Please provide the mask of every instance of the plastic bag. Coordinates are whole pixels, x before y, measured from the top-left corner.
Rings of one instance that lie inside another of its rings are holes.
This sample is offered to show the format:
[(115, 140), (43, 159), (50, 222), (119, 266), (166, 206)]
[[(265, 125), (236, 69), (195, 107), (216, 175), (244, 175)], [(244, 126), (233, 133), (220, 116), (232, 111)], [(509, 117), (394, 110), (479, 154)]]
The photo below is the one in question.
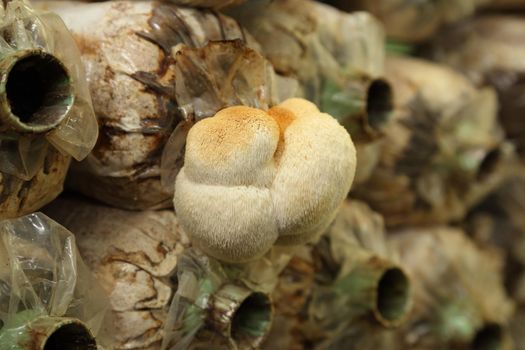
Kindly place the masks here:
[(18, 217), (37, 210), (54, 199), (63, 190), (63, 183), (69, 167), (71, 157), (63, 155), (57, 150), (52, 147), (47, 147), (44, 164), (30, 181), (25, 181), (13, 175), (3, 174), (0, 173), (0, 219)]
[(53, 318), (64, 317), (73, 318), (83, 322), (94, 335), (100, 335), (98, 341), (101, 346), (109, 344), (101, 329), (104, 323), (105, 315), (109, 305), (106, 295), (84, 264), (78, 253), (73, 235), (64, 228), (41, 213), (37, 213), (11, 220), (0, 221), (0, 260), (0, 284), (2, 292), (0, 296), (0, 348), (4, 350), (19, 349), (30, 336), (32, 329), (39, 329), (33, 322), (53, 322)]
[(180, 227), (173, 211), (144, 211), (140, 212), (126, 211), (69, 198), (63, 198), (55, 201), (45, 209), (47, 214), (75, 233), (76, 240), (85, 260), (99, 282), (109, 295), (112, 318), (112, 337), (115, 342), (115, 348), (132, 349), (159, 348), (162, 340), (169, 304), (173, 296), (173, 274), (180, 261), (182, 255), (189, 245), (188, 238)]
[(433, 227), (407, 230), (393, 233), (390, 237), (393, 246), (399, 253), (402, 264), (413, 281), (414, 295), (414, 306), (411, 317), (402, 330), (404, 345), (403, 349), (408, 348), (426, 349), (447, 348), (454, 346), (476, 346), (477, 342), (484, 344), (495, 344), (502, 349), (509, 349), (510, 341), (506, 326), (513, 311), (513, 304), (506, 295), (501, 277), (502, 261), (500, 255), (493, 251), (481, 249), (460, 230), (444, 227)]
[(300, 90), (296, 92), (298, 97), (303, 97), (317, 104), (321, 110), (333, 116), (348, 130), (358, 149), (358, 172), (355, 182), (362, 182), (368, 178), (376, 163), (380, 146), (375, 142), (381, 139), (385, 129), (388, 125), (393, 108), (391, 84), (383, 78), (385, 49), (384, 44), (384, 35), (381, 23), (369, 14), (364, 12), (346, 14), (324, 4), (312, 1), (285, 0), (272, 2), (269, 6), (260, 6), (256, 0), (234, 8), (229, 12), (243, 24), (261, 45), (263, 53), (281, 75), (297, 79), (300, 85)]
[[(286, 265), (294, 251), (290, 248), (275, 247), (263, 258), (245, 265), (224, 265), (189, 248), (190, 243), (172, 210), (132, 212), (76, 200), (63, 198), (56, 201), (46, 208), (46, 213), (75, 233), (79, 248), (95, 276), (109, 294), (113, 319), (112, 336), (116, 343), (114, 347), (132, 349), (155, 348), (173, 346), (178, 350), (201, 343), (208, 344), (217, 342), (218, 346), (226, 344), (259, 344), (265, 337), (272, 318), (264, 318), (274, 313), (267, 296), (275, 287), (279, 274)], [(255, 321), (254, 335), (242, 325), (234, 325), (235, 313), (247, 318), (246, 323), (250, 327)], [(233, 311), (221, 309), (220, 300), (233, 307)], [(260, 321), (256, 318), (261, 314), (265, 317)], [(214, 323), (213, 327), (205, 327), (210, 323)]]
[[(69, 185), (85, 194), (115, 206), (130, 209), (156, 209), (172, 207), (173, 181), (179, 167), (187, 129), (196, 120), (213, 115), (217, 108), (240, 103), (268, 106), (272, 97), (284, 94), (276, 87), (289, 81), (266, 76), (271, 67), (258, 53), (259, 45), (235, 20), (217, 12), (184, 7), (165, 2), (129, 1), (84, 4), (56, 1), (45, 5), (60, 14), (74, 35), (82, 53), (82, 58), (88, 72), (88, 80), (100, 126), (101, 133), (98, 145), (87, 159), (79, 165), (73, 167)], [(223, 58), (227, 64), (217, 70)], [(158, 180), (162, 176), (164, 185)]]
[[(8, 218), (23, 215), (37, 210), (57, 196), (61, 192), (71, 156), (78, 160), (85, 158), (96, 142), (98, 129), (78, 52), (71, 36), (59, 17), (51, 13), (35, 11), (26, 1), (16, 0), (4, 3), (0, 8), (0, 25), (2, 32), (0, 39), (0, 55), (6, 83), (0, 125), (0, 218)], [(32, 98), (42, 93), (43, 105)]]
[[(319, 105), (322, 109), (338, 119), (355, 118), (360, 114), (366, 114), (367, 103), (368, 87), (372, 79), (382, 76), (384, 67), (384, 34), (380, 23), (367, 13), (344, 14), (329, 6), (311, 1), (286, 0), (274, 3), (254, 13), (253, 8), (258, 6), (255, 2), (244, 5), (230, 12), (242, 23), (261, 45), (264, 54), (281, 74), (296, 77), (301, 84), (303, 96)], [(375, 107), (382, 107), (380, 112), (388, 113), (392, 107), (388, 105), (389, 92)], [(362, 80), (363, 84), (358, 88), (352, 87)]]
[[(61, 152), (72, 156), (78, 160), (84, 159), (96, 143), (98, 128), (92, 107), (79, 54), (72, 38), (59, 16), (49, 13), (40, 13), (31, 8), (27, 2), (20, 0), (6, 2), (8, 3), (0, 9), (0, 23), (3, 33), (0, 48), (0, 55), (5, 58), (25, 52), (35, 52), (39, 55), (49, 53), (61, 63), (50, 63), (51, 57), (37, 58), (33, 56), (22, 56), (19, 64), (23, 64), (31, 59), (38, 60), (35, 64), (40, 66), (43, 72), (54, 69), (62, 70), (54, 65), (63, 64), (64, 70), (56, 73), (58, 79), (67, 79), (66, 85), (72, 85), (70, 92), (65, 93), (63, 101), (48, 101), (53, 104), (39, 110), (34, 110), (34, 113), (41, 113), (38, 118), (42, 118), (48, 115), (65, 115), (58, 121), (53, 121), (52, 127), (46, 128), (44, 133), (30, 134), (23, 132), (27, 127), (34, 132), (39, 129), (41, 121), (29, 119), (22, 129), (3, 125), (0, 137), (2, 144), (0, 158), (0, 171), (29, 181), (43, 165), (47, 145), (50, 144)], [(24, 79), (23, 74), (13, 70), (10, 74), (20, 81)], [(16, 100), (11, 96), (11, 107), (16, 114)], [(26, 118), (37, 118), (36, 114), (25, 116), (28, 112), (18, 111)], [(18, 143), (13, 148), (5, 147), (4, 143)], [(27, 106), (31, 101), (20, 102)], [(33, 78), (38, 76), (35, 70)]]
[(274, 312), (271, 300), (268, 296), (277, 283), (279, 274), (287, 264), (291, 257), (289, 249), (282, 252), (279, 248), (275, 248), (263, 258), (257, 261), (243, 265), (226, 265), (195, 250), (188, 249), (181, 257), (177, 266), (177, 289), (172, 302), (165, 328), (165, 335), (162, 345), (162, 349), (176, 350), (205, 348), (228, 349), (258, 348), (268, 335), (273, 319)]
[(311, 344), (317, 349), (337, 349), (341, 348), (370, 349), (391, 348), (395, 332), (391, 330), (401, 325), (409, 316), (411, 305), (411, 284), (397, 260), (395, 252), (388, 247), (382, 218), (365, 204), (357, 201), (349, 201), (343, 205), (336, 219), (331, 227), (315, 246), (305, 247), (298, 251), (281, 275), (273, 295), (276, 302), (276, 323), (264, 348), (288, 348), (299, 349)]
[(518, 16), (502, 15), (484, 15), (446, 30), (433, 41), (429, 55), (438, 61), (445, 63), (461, 71), (477, 86), (493, 86), (497, 92), (500, 105), (498, 116), (509, 140), (515, 144), (520, 155), (525, 154), (525, 126), (522, 116), (525, 111), (524, 105), (525, 97), (525, 63), (520, 59), (525, 53), (525, 42), (521, 35), (525, 29), (525, 23), (524, 18)]
[(525, 290), (523, 270), (525, 266), (525, 222), (522, 214), (525, 209), (525, 180), (522, 166), (517, 163), (509, 171), (509, 177), (484, 198), (470, 211), (464, 224), (466, 231), (477, 243), (484, 247), (498, 248), (504, 253), (505, 257), (504, 279), (507, 290), (518, 302), (525, 303)]
[(396, 92), (396, 110), (392, 119), (392, 124), (385, 132), (378, 164), (369, 179), (353, 189), (354, 196), (369, 203), (372, 208), (384, 215), (387, 226), (430, 224), (444, 223), (461, 219), (482, 194), (488, 192), (501, 178), (499, 163), (513, 152), (503, 141), (503, 132), (497, 120), (497, 97), (491, 88), (477, 89), (465, 78), (449, 68), (426, 61), (405, 57), (392, 57), (387, 58), (387, 76), (392, 82)]

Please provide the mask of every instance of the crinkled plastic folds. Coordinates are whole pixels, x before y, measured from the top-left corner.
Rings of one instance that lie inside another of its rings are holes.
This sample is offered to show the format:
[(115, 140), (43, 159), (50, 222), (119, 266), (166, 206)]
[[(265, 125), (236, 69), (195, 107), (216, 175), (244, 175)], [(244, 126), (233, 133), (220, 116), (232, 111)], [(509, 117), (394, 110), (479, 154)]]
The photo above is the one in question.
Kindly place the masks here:
[[(370, 316), (373, 311), (377, 286), (377, 278), (385, 271), (399, 266), (396, 254), (388, 245), (383, 221), (380, 215), (374, 212), (364, 203), (356, 201), (347, 201), (342, 207), (332, 226), (315, 246), (304, 247), (292, 260), (281, 275), (273, 296), (276, 304), (276, 318), (273, 329), (265, 345), (264, 349), (298, 349), (310, 346), (316, 349), (388, 349), (394, 332)], [(410, 285), (407, 286), (401, 317), (398, 321), (403, 321), (410, 310)]]
[(507, 296), (502, 282), (502, 257), (493, 251), (481, 249), (460, 230), (446, 227), (433, 227), (405, 230), (391, 235), (391, 242), (400, 255), (401, 262), (414, 281), (414, 308), (410, 318), (402, 331), (405, 335), (404, 339), (415, 347), (425, 349), (445, 348), (453, 344), (468, 344), (473, 340), (475, 333), (487, 324), (495, 324), (505, 327), (513, 311), (513, 304)]
[[(13, 340), (22, 336), (30, 322), (42, 316), (65, 316), (78, 319), (86, 324), (94, 335), (100, 334), (109, 303), (102, 289), (84, 264), (76, 248), (74, 236), (67, 230), (40, 212), (19, 218), (0, 222), (0, 303), (0, 350), (19, 350), (18, 345)], [(102, 336), (97, 340), (101, 346), (106, 343)]]
[(182, 158), (187, 134), (194, 122), (210, 117), (223, 108), (230, 106), (243, 105), (266, 110), (269, 106), (279, 103), (280, 99), (289, 96), (289, 91), (294, 91), (293, 83), (280, 78), (274, 73), (272, 65), (256, 51), (248, 47), (239, 39), (229, 41), (212, 41), (199, 48), (183, 47), (175, 54), (175, 96), (180, 110), (186, 119), (179, 123), (165, 145), (161, 160), (161, 181), (164, 188), (168, 191), (172, 191), (176, 176), (182, 165)]
[(439, 224), (461, 219), (479, 197), (501, 179), (498, 164), (507, 152), (502, 130), (497, 120), (497, 96), (491, 88), (476, 89), (465, 77), (445, 66), (414, 58), (391, 56), (387, 58), (387, 76), (394, 86), (396, 107), (391, 124), (385, 131), (378, 164), (367, 182), (353, 188), (354, 195), (370, 204), (373, 209), (384, 215), (387, 226), (430, 224)]
[(380, 119), (374, 122), (369, 121), (369, 89), (372, 83), (383, 75), (385, 54), (384, 35), (381, 23), (367, 12), (359, 12), (348, 14), (321, 3), (312, 1), (285, 0), (275, 2), (263, 7), (256, 0), (232, 9), (231, 14), (241, 22), (261, 45), (263, 53), (272, 63), (280, 74), (296, 78), (300, 81), (300, 90), (296, 91), (297, 97), (304, 97), (318, 105), (322, 111), (328, 113), (338, 120), (351, 134), (356, 143), (367, 143), (381, 136), (374, 128), (380, 129), (387, 123), (392, 107), (390, 99), (391, 92), (387, 81), (381, 81), (381, 96), (374, 92), (373, 106), (379, 108), (372, 113)]
[[(345, 203), (329, 231), (317, 244), (314, 250), (314, 255), (325, 257), (323, 267), (316, 272), (316, 278), (317, 284), (312, 292), (308, 307), (308, 312), (310, 319), (310, 324), (305, 327), (305, 333), (313, 326), (322, 331), (324, 340), (319, 348), (338, 348), (336, 344), (348, 338), (354, 343), (361, 345), (355, 349), (374, 349), (373, 344), (381, 339), (388, 339), (390, 335), (386, 328), (374, 321), (370, 322), (366, 321), (366, 315), (371, 312), (369, 301), (373, 299), (373, 292), (364, 287), (369, 284), (366, 279), (373, 278), (372, 271), (377, 269), (385, 271), (390, 268), (399, 268), (399, 262), (396, 252), (389, 247), (382, 217), (370, 209), (365, 203), (357, 201), (350, 201)], [(408, 293), (400, 310), (406, 315), (411, 306), (410, 297), (410, 288), (408, 285)], [(404, 320), (405, 316), (399, 319)]]
[(324, 81), (331, 81), (343, 89), (345, 81), (360, 75), (375, 77), (382, 75), (384, 62), (384, 34), (380, 22), (367, 13), (345, 14), (326, 5), (309, 1), (286, 0), (273, 3), (257, 12), (257, 17), (253, 17), (253, 8), (258, 8), (257, 2), (251, 2), (237, 9), (232, 10), (232, 14), (243, 24), (262, 46), (263, 52), (280, 72), (297, 77), (301, 83), (305, 97), (314, 102), (320, 103)]
[(159, 347), (162, 336), (164, 323), (173, 293), (172, 289), (173, 285), (172, 275), (178, 263), (178, 258), (190, 244), (185, 232), (179, 227), (177, 218), (172, 210), (146, 211), (128, 211), (110, 207), (77, 198), (63, 196), (45, 207), (45, 213), (75, 234), (77, 245), (88, 267), (109, 295), (113, 317), (111, 326), (115, 349), (138, 349)]
[(227, 283), (234, 283), (242, 285), (254, 292), (271, 293), (278, 281), (278, 276), (290, 260), (293, 253), (290, 249), (284, 250), (276, 247), (263, 258), (257, 261), (243, 265), (226, 265), (193, 249), (187, 249), (179, 259), (177, 266), (178, 287), (173, 299), (165, 325), (164, 337), (161, 349), (180, 350), (190, 349), (196, 346), (205, 344), (206, 348), (231, 348), (231, 340), (219, 334), (200, 333), (207, 328), (206, 318), (210, 311), (210, 300), (214, 292)]
[[(515, 143), (519, 153), (525, 154), (525, 126), (522, 116), (525, 111), (525, 90), (524, 86), (525, 76), (525, 62), (521, 59), (525, 54), (525, 41), (522, 34), (525, 30), (525, 22), (522, 17), (496, 14), (494, 15), (483, 15), (450, 28), (435, 38), (430, 49), (432, 58), (455, 68), (467, 75), (472, 82), (478, 86), (493, 86), (497, 92), (500, 105), (498, 116), (500, 121), (506, 132), (506, 138)], [(451, 36), (455, 40), (450, 40)]]
[[(82, 56), (85, 65), (89, 67), (88, 75), (96, 112), (99, 118), (101, 138), (95, 149), (80, 166), (73, 166), (70, 184), (75, 189), (115, 206), (131, 209), (166, 208), (172, 206), (173, 182), (182, 161), (186, 133), (195, 121), (215, 114), (217, 110), (231, 105), (242, 104), (259, 108), (266, 108), (294, 95), (297, 86), (293, 79), (275, 75), (271, 65), (260, 53), (259, 45), (235, 20), (216, 11), (178, 6), (171, 2), (131, 1), (90, 3), (74, 3), (62, 1), (46, 2), (46, 6), (60, 14), (72, 31), (80, 46), (87, 49)], [(94, 194), (87, 182), (105, 190)], [(163, 186), (158, 180), (160, 174)]]
[(0, 8), (0, 26), (2, 33), (0, 40), (0, 57), (21, 50), (36, 49), (53, 55), (61, 61), (67, 69), (74, 87), (74, 103), (64, 120), (53, 130), (44, 134), (30, 135), (23, 135), (8, 133), (0, 135), (0, 171), (27, 180), (31, 179), (43, 165), (47, 148), (49, 144), (58, 149), (61, 153), (69, 155), (78, 160), (84, 159), (94, 146), (98, 135), (98, 127), (93, 110), (80, 56), (73, 39), (61, 19), (57, 15), (50, 13), (41, 13), (35, 10), (24, 0), (8, 1), (5, 6)]

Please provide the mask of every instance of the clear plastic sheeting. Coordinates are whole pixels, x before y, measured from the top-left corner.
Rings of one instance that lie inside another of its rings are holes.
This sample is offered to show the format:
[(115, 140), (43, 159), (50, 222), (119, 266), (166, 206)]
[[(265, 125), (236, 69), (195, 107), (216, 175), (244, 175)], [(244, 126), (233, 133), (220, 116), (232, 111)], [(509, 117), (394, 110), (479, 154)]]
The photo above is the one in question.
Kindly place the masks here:
[[(44, 117), (48, 114), (66, 115), (61, 121), (47, 132), (38, 134), (32, 133), (28, 134), (3, 123), (0, 136), (0, 171), (27, 180), (32, 179), (43, 165), (46, 152), (46, 147), (50, 144), (61, 152), (80, 160), (86, 157), (93, 147), (97, 139), (98, 129), (78, 51), (71, 36), (61, 19), (52, 13), (41, 13), (32, 9), (27, 1), (17, 0), (8, 2), (0, 8), (0, 26), (2, 30), (0, 41), (0, 54), (5, 60), (24, 52), (40, 55), (51, 54), (52, 56), (43, 56), (42, 62), (37, 61), (32, 81), (25, 82), (29, 85), (37, 83), (37, 73), (40, 68), (41, 72), (54, 68), (50, 64), (51, 57), (58, 59), (57, 65), (62, 64), (65, 71), (63, 76), (58, 75), (57, 79), (66, 79), (65, 85), (72, 85), (72, 95), (64, 95), (64, 101), (60, 101), (55, 104), (46, 106), (40, 117)], [(21, 104), (30, 104), (31, 95), (21, 96)], [(14, 99), (11, 95), (11, 107), (16, 114)], [(23, 76), (18, 75), (14, 78), (22, 80)], [(16, 74), (13, 67), (9, 74)], [(21, 57), (27, 60), (34, 57)], [(8, 85), (7, 94), (11, 93)], [(3, 114), (9, 113), (3, 110)]]
[[(316, 275), (317, 286), (313, 290), (308, 310), (310, 321), (303, 326), (303, 333), (310, 334), (310, 330), (319, 329), (324, 333), (319, 344), (319, 348), (340, 348), (347, 340), (354, 344), (354, 349), (367, 349), (384, 348), (392, 333), (387, 329), (397, 327), (405, 322), (409, 317), (412, 304), (411, 291), (412, 284), (398, 260), (395, 251), (388, 246), (384, 224), (381, 216), (373, 211), (364, 203), (357, 201), (350, 201), (345, 204), (328, 232), (315, 247), (313, 253), (320, 263)], [(383, 346), (376, 346), (382, 342)]]
[(184, 111), (184, 115), (192, 115), (195, 121), (212, 116), (220, 110), (227, 106), (243, 105), (267, 110), (271, 100), (270, 85), (272, 70), (271, 64), (255, 51), (246, 47), (241, 40), (227, 42), (211, 42), (201, 48), (193, 48), (185, 47), (178, 51), (175, 57), (175, 83), (176, 99), (180, 108)]
[(169, 316), (165, 326), (165, 333), (162, 349), (176, 350), (206, 348), (223, 349), (239, 349), (258, 348), (267, 336), (271, 327), (274, 312), (272, 302), (268, 296), (277, 283), (279, 274), (289, 262), (291, 255), (276, 248), (258, 261), (242, 265), (229, 265), (223, 264), (192, 249), (186, 250), (179, 260), (177, 267), (177, 290), (170, 307)]
[(232, 15), (242, 23), (261, 45), (264, 54), (272, 63), (280, 74), (296, 77), (300, 81), (305, 97), (316, 103), (320, 102), (324, 85), (329, 81), (344, 89), (343, 85), (345, 81), (360, 75), (378, 77), (383, 73), (384, 55), (384, 34), (380, 23), (367, 13), (345, 14), (325, 5), (311, 1), (284, 0), (274, 2), (257, 12), (252, 10), (259, 7), (255, 1), (231, 10)]
[[(277, 277), (294, 253), (294, 249), (276, 247), (261, 259), (245, 265), (224, 265), (193, 250), (173, 211), (127, 211), (65, 198), (56, 201), (46, 208), (46, 213), (75, 233), (79, 248), (88, 265), (109, 295), (113, 316), (114, 327), (112, 335), (115, 349), (159, 349), (162, 341), (165, 347), (172, 345), (182, 347), (191, 343), (198, 329), (210, 323), (216, 324), (214, 331), (200, 334), (200, 342), (214, 342), (216, 338), (228, 337), (229, 327), (235, 330), (231, 318), (234, 314), (243, 315), (242, 302), (248, 300), (247, 311), (260, 310), (265, 316), (269, 306), (266, 295), (272, 291), (277, 282)], [(209, 300), (222, 300), (240, 313), (229, 313)], [(259, 336), (247, 336), (247, 343), (259, 342), (265, 334), (265, 328), (255, 328)], [(211, 311), (220, 309), (216, 316), (225, 315), (226, 322), (210, 316)], [(245, 344), (243, 339), (234, 337), (239, 342)], [(249, 305), (252, 300), (255, 305), (255, 310)], [(233, 285), (221, 291), (222, 286)], [(245, 331), (241, 329), (240, 335), (246, 335)], [(219, 295), (213, 299), (210, 295)]]
[(431, 46), (430, 54), (435, 60), (447, 64), (464, 73), (476, 86), (493, 86), (497, 92), (500, 106), (498, 117), (505, 131), (508, 139), (514, 143), (522, 157), (525, 153), (525, 124), (522, 119), (525, 112), (525, 63), (523, 59), (525, 52), (525, 40), (522, 35), (525, 30), (525, 17), (521, 15), (490, 15), (486, 14), (477, 17), (448, 29), (435, 38)]
[(0, 7), (0, 72), (2, 76), (0, 106), (0, 219), (15, 217), (36, 211), (56, 197), (62, 190), (71, 156), (78, 160), (85, 158), (96, 142), (98, 130), (79, 54), (71, 36), (60, 18), (52, 13), (35, 11), (25, 0), (5, 1)]
[[(187, 128), (197, 120), (214, 115), (217, 110), (233, 104), (243, 104), (259, 107), (269, 106), (272, 99), (290, 97), (294, 84), (293, 80), (276, 77), (270, 65), (260, 54), (260, 48), (253, 38), (233, 19), (215, 11), (178, 6), (171, 2), (137, 1), (86, 3), (53, 0), (42, 5), (60, 14), (73, 34), (80, 48), (101, 132), (99, 142), (86, 161), (72, 167), (70, 186), (85, 194), (117, 207), (129, 209), (160, 209), (172, 206), (173, 179), (181, 162)], [(95, 186), (101, 191), (91, 191)]]
[(273, 93), (274, 88), (279, 90), (279, 85), (274, 84), (276, 76), (270, 63), (256, 51), (247, 47), (241, 40), (231, 41), (211, 42), (200, 48), (182, 47), (175, 56), (175, 97), (185, 120), (179, 123), (164, 147), (161, 160), (161, 179), (163, 186), (167, 192), (172, 192), (176, 176), (182, 165), (186, 137), (190, 127), (197, 121), (212, 116), (225, 107), (239, 105), (249, 106), (266, 110), (272, 104), (280, 101), (272, 101), (278, 92)]
[(311, 346), (317, 349), (389, 349), (395, 333), (392, 329), (398, 326), (408, 319), (411, 306), (411, 284), (397, 260), (395, 252), (389, 248), (382, 218), (365, 204), (357, 201), (349, 201), (344, 204), (332, 226), (324, 236), (314, 246), (298, 248), (296, 253), (279, 278), (279, 282), (273, 294), (276, 305), (276, 319), (272, 332), (264, 345), (264, 349), (299, 349)]
[(0, 221), (0, 322), (0, 350), (13, 350), (26, 349), (20, 343), (26, 341), (32, 328), (37, 327), (34, 322), (45, 322), (46, 317), (50, 317), (47, 322), (51, 322), (51, 318), (62, 317), (74, 318), (84, 323), (94, 335), (99, 335), (98, 341), (99, 345), (108, 345), (108, 338), (101, 334), (107, 309), (109, 305), (105, 294), (82, 261), (76, 248), (74, 236), (64, 228), (41, 213), (37, 213), (11, 220)]
[(0, 219), (12, 218), (27, 214), (35, 211), (51, 201), (62, 191), (64, 182), (69, 166), (71, 157), (62, 154), (57, 150), (52, 147), (46, 147), (47, 149), (44, 160), (44, 166), (40, 168), (34, 177), (29, 181), (25, 181), (13, 175), (3, 174), (0, 173)]
[(518, 298), (521, 302), (525, 303), (525, 289), (521, 285), (525, 281), (523, 277), (515, 278), (519, 276), (524, 276), (522, 271), (525, 267), (525, 218), (523, 214), (525, 210), (525, 178), (523, 174), (524, 169), (521, 167), (516, 170), (518, 174), (511, 176), (492, 192), (483, 199), (469, 214), (465, 223), (468, 233), (480, 244), (484, 246), (495, 246), (503, 250), (506, 254), (506, 285), (509, 291), (524, 294)]
[(167, 316), (168, 308), (173, 295), (173, 283), (172, 276), (179, 262), (179, 258), (190, 244), (184, 232), (179, 226), (177, 218), (172, 210), (152, 211), (127, 211), (70, 198), (61, 198), (45, 208), (45, 213), (75, 233), (77, 244), (86, 263), (109, 296), (113, 318), (112, 336), (115, 349), (158, 349), (163, 336), (164, 323)]
[(484, 247), (501, 250), (505, 256), (503, 272), (505, 287), (517, 304), (516, 311), (511, 322), (510, 329), (517, 349), (522, 350), (525, 346), (525, 339), (522, 330), (525, 314), (525, 228), (525, 218), (523, 214), (525, 209), (525, 176), (521, 164), (515, 175), (510, 177), (478, 204), (469, 214), (465, 223), (466, 231), (479, 244)]
[(383, 45), (385, 38), (383, 26), (381, 22), (368, 12), (357, 12), (350, 14), (345, 14), (334, 9), (330, 6), (325, 5), (318, 2), (309, 2), (313, 9), (312, 14), (317, 22), (318, 26), (317, 34), (323, 47), (328, 50), (340, 66), (350, 73), (359, 73), (368, 75), (372, 77), (382, 76), (384, 73), (384, 68), (385, 50)]
[(344, 13), (324, 4), (312, 1), (285, 0), (272, 2), (269, 6), (261, 6), (256, 0), (231, 9), (230, 13), (243, 24), (261, 45), (263, 53), (274, 66), (276, 71), (282, 76), (298, 80), (300, 88), (294, 93), (299, 97), (304, 97), (317, 104), (322, 112), (328, 113), (335, 118), (347, 129), (358, 148), (358, 167), (357, 182), (362, 182), (369, 176), (376, 163), (379, 151), (377, 143), (382, 137), (384, 130), (388, 125), (393, 107), (392, 96), (393, 92), (389, 82), (381, 78), (384, 72), (385, 47), (384, 43), (385, 37), (381, 23), (367, 12), (359, 12), (350, 14)]
[(498, 102), (495, 91), (489, 87), (478, 89), (460, 74), (445, 66), (418, 59), (398, 56), (387, 57), (387, 77), (392, 83), (395, 90), (395, 101), (396, 109), (382, 141), (378, 163), (369, 179), (353, 188), (354, 197), (365, 201), (376, 211), (383, 215), (387, 226), (440, 224), (463, 218), (469, 208), (502, 179), (500, 166), (514, 151), (504, 141), (504, 135), (497, 119)]
[(414, 281), (414, 306), (410, 319), (402, 330), (404, 345), (402, 349), (412, 348), (425, 349), (450, 348), (454, 345), (477, 349), (476, 344), (481, 336), (484, 344), (496, 344), (495, 349), (510, 349), (510, 341), (507, 329), (507, 324), (513, 312), (513, 303), (506, 295), (501, 278), (502, 268), (502, 260), (500, 255), (494, 251), (481, 249), (460, 230), (444, 227), (411, 229), (393, 233), (390, 240), (394, 248), (399, 252), (401, 261), (407, 272)]

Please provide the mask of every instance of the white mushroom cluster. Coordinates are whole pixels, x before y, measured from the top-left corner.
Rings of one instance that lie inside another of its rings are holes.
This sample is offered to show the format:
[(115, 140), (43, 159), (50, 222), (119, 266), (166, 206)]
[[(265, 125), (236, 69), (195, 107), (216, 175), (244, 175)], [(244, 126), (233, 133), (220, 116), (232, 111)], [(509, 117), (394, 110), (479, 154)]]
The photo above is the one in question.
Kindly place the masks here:
[(355, 148), (347, 131), (330, 115), (323, 113), (311, 102), (296, 98), (290, 99), (267, 111), (242, 106), (230, 107), (222, 110), (213, 117), (198, 122), (190, 131), (187, 139), (185, 163), (176, 180), (174, 202), (180, 222), (194, 244), (208, 254), (223, 261), (235, 263), (248, 261), (262, 256), (275, 244), (301, 244), (315, 239), (326, 229), (335, 216), (337, 210), (349, 191), (354, 178), (356, 162)]

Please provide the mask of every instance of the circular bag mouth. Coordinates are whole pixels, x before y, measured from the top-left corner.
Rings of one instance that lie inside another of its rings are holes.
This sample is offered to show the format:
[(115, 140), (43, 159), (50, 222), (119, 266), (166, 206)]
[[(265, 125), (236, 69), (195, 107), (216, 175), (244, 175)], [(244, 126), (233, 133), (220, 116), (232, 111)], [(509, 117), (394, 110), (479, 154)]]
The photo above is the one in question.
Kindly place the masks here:
[(385, 79), (373, 79), (370, 84), (367, 90), (366, 101), (366, 111), (368, 124), (374, 131), (381, 131), (389, 120), (394, 107), (393, 102), (393, 90), (390, 84)]
[(408, 312), (408, 309), (410, 297), (410, 283), (408, 278), (400, 268), (394, 267), (386, 270), (380, 277), (377, 288), (375, 314), (379, 321), (388, 325), (395, 325), (403, 320)]
[(479, 330), (477, 332), (472, 343), (471, 350), (503, 350), (504, 337), (504, 333), (502, 327), (497, 324), (492, 323), (486, 325)]
[(233, 315), (230, 332), (231, 337), (240, 349), (251, 348), (256, 348), (260, 346), (271, 329), (273, 308), (270, 299), (266, 294), (257, 292), (249, 295), (239, 306)]
[(31, 132), (43, 132), (51, 130), (60, 124), (68, 114), (74, 102), (74, 91), (71, 79), (67, 69), (60, 60), (51, 54), (35, 50), (19, 52), (4, 58), (2, 81), (5, 97), (4, 103), (9, 112), (5, 121), (17, 130)]
[(71, 322), (59, 326), (51, 333), (45, 342), (42, 350), (97, 350), (97, 345), (95, 339), (87, 328), (83, 325), (81, 323)]

